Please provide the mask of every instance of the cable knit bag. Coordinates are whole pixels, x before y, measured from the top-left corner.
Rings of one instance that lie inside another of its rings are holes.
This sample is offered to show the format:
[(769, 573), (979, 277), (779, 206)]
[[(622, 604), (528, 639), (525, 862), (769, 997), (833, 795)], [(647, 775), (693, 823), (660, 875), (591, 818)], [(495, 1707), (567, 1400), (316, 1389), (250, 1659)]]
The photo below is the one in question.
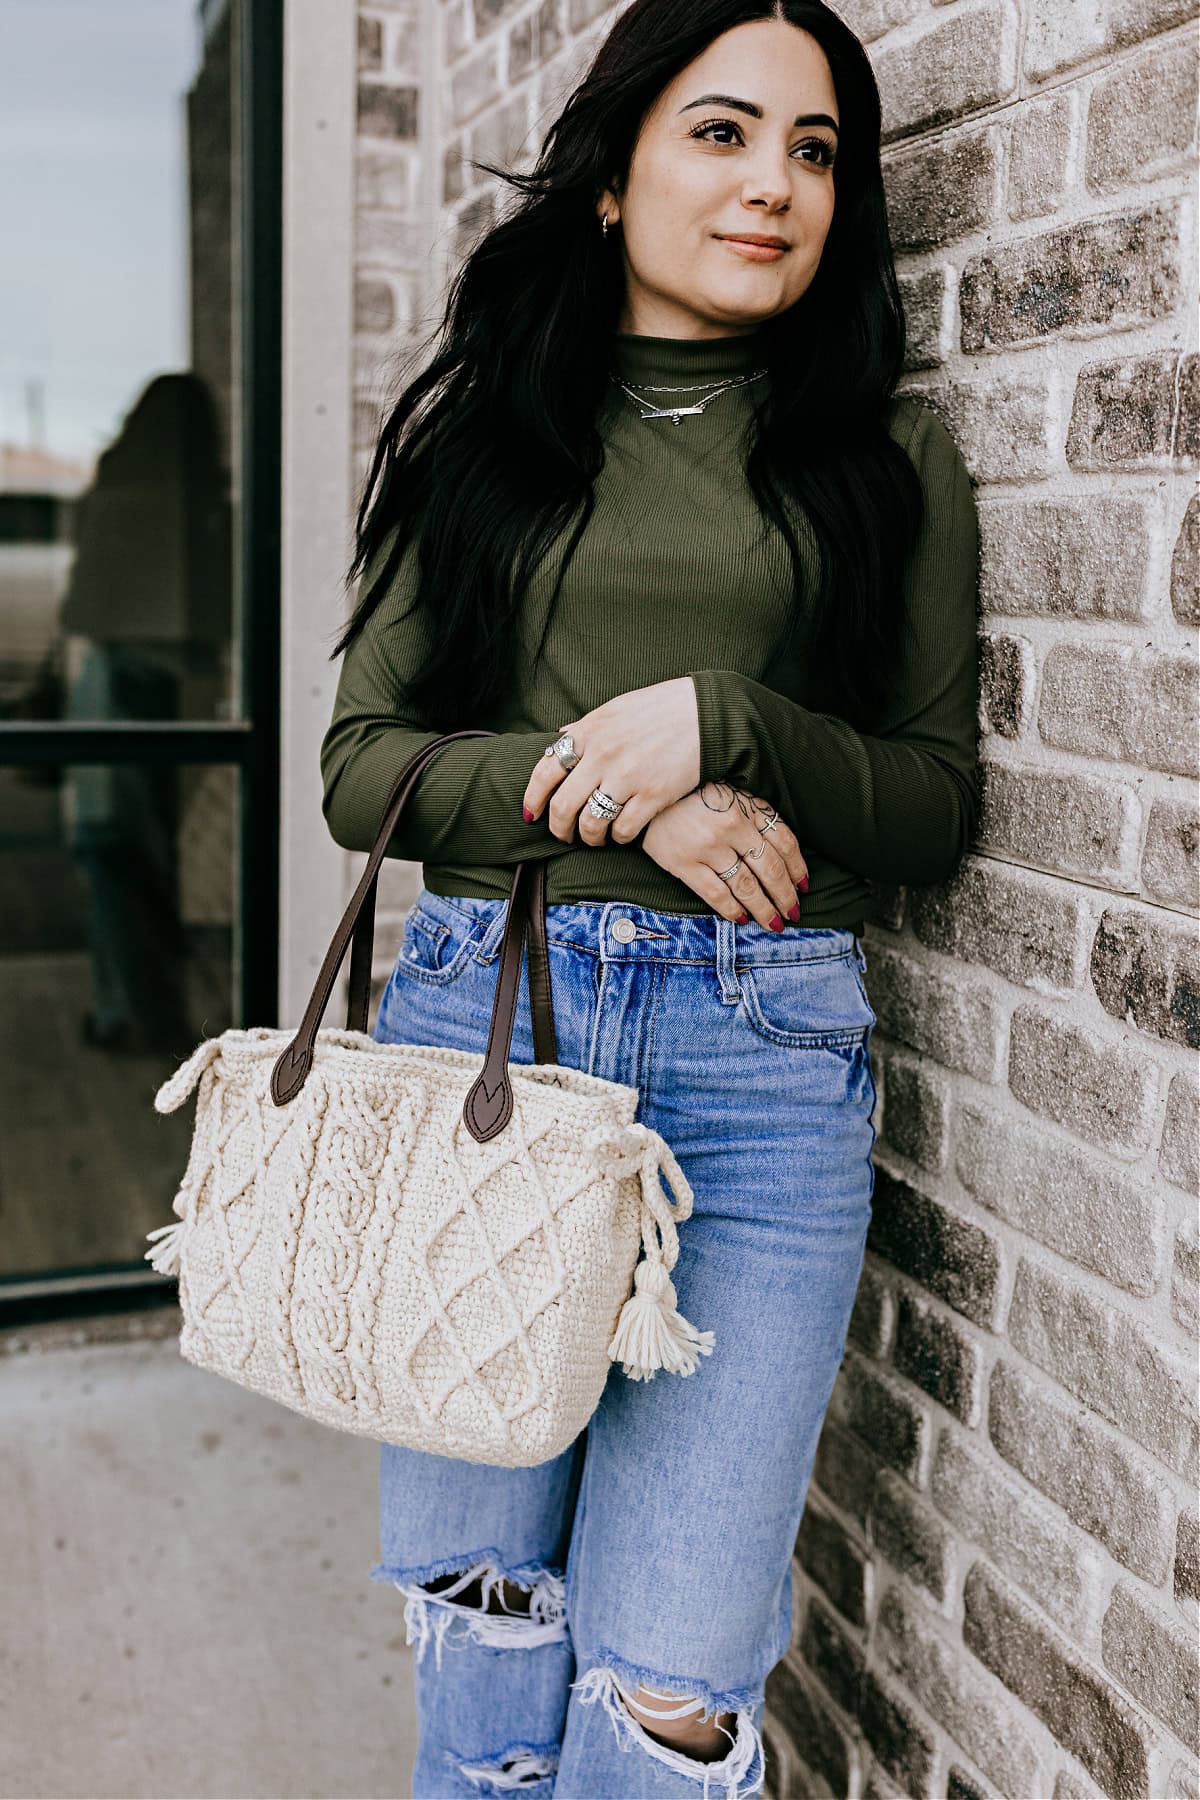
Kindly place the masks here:
[[(494, 733), (460, 730), (426, 745), (400, 772), (366, 868), (330, 947), (298, 1031), (234, 1028), (200, 1045), (154, 1098), (159, 1113), (173, 1112), (198, 1089), (191, 1153), (173, 1206), (178, 1222), (148, 1233), (153, 1267), (179, 1276), (183, 1357), (329, 1426), (415, 1449), (502, 1466), (530, 1466), (556, 1456), (576, 1438), (596, 1408), (614, 1360), (634, 1379), (693, 1373), (714, 1342), (678, 1314), (670, 1275), (678, 1254), (677, 1226), (691, 1215), (692, 1191), (662, 1136), (637, 1122), (638, 1090), (557, 1064), (545, 923), (545, 862), (516, 866), (509, 900), (488, 1043), (484, 1052), (376, 1042), (367, 1032), (378, 870), (408, 796), (424, 768), (448, 741)], [(508, 1063), (525, 945), (536, 1060), (531, 1066)], [(348, 1028), (318, 1028), (351, 939)]]

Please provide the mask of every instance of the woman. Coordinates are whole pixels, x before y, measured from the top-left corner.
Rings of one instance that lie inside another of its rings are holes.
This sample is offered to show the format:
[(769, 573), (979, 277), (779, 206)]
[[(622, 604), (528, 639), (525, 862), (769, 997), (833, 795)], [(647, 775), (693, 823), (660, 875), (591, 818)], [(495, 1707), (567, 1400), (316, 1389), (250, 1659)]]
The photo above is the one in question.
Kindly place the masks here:
[[(454, 284), (438, 351), (386, 420), (360, 514), (355, 573), (365, 573), (322, 756), (327, 820), (339, 844), (367, 849), (400, 762), (439, 730), (482, 724), (500, 735), (450, 745), (422, 778), (391, 849), (424, 869), (375, 1030), (379, 1040), (484, 1048), (512, 865), (542, 856), (560, 1061), (638, 1087), (642, 1119), (666, 1137), (695, 1190), (674, 1276), (680, 1312), (716, 1339), (692, 1378), (632, 1382), (615, 1367), (598, 1410), (572, 1450), (537, 1468), (510, 1470), (382, 1447), (380, 1578), (400, 1588), (416, 1663), (420, 1737), (412, 1791), (421, 1795), (742, 1796), (763, 1786), (763, 1682), (791, 1640), (791, 1554), (862, 1263), (873, 1185), (874, 1091), (862, 932), (873, 881), (929, 883), (952, 873), (976, 823), (976, 515), (965, 464), (933, 411), (893, 394), (905, 343), (880, 183), (878, 94), (861, 45), (820, 0), (637, 0), (618, 21), (553, 127), (515, 211), (481, 241)], [(511, 1059), (534, 1061), (524, 974)]]

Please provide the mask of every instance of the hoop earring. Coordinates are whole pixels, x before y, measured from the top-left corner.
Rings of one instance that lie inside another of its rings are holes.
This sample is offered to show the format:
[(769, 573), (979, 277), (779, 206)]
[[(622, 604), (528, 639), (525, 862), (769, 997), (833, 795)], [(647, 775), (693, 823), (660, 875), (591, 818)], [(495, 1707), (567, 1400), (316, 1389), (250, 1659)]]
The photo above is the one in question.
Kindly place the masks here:
[(609, 223), (607, 214), (602, 216), (602, 237), (606, 242), (608, 231), (608, 225)]

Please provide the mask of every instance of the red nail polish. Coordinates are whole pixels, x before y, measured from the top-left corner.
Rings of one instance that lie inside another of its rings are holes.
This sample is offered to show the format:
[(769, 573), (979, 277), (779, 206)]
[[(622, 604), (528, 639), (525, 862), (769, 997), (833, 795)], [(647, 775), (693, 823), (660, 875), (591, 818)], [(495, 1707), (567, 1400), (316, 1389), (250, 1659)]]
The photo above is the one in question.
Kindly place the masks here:
[(782, 932), (784, 928), (783, 920), (777, 911), (768, 922), (768, 928), (777, 932)]
[(747, 912), (743, 911), (737, 918), (735, 922), (740, 925), (743, 925), (749, 922), (749, 915)]
[(528, 808), (523, 806), (522, 810), (524, 822), (533, 822), (534, 815)]
[(807, 893), (809, 889), (809, 877), (806, 873), (797, 885), (799, 892), (803, 894)]
[(800, 907), (798, 902), (788, 912), (787, 916), (794, 922), (798, 921), (800, 917)]

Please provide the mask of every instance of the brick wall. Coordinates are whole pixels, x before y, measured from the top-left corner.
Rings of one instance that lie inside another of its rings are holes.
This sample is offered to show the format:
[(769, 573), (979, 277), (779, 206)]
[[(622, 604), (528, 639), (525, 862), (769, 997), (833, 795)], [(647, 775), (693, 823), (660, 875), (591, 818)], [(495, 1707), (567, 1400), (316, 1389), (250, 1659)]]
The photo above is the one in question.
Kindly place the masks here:
[[(1200, 1041), (1196, 643), (1200, 508), (1193, 492), (1200, 428), (1196, 343), (1195, 26), (1192, 0), (843, 0), (842, 14), (868, 45), (884, 99), (889, 205), (911, 333), (906, 388), (932, 404), (956, 436), (977, 486), (982, 533), (984, 813), (978, 840), (951, 884), (882, 895), (867, 934), (881, 1108), (871, 1252), (796, 1554), (795, 1644), (769, 1684), (772, 1778), (777, 1796), (1176, 1796), (1196, 1793), (1197, 1465), (1197, 1054)], [(618, 9), (588, 0), (404, 0), (363, 6), (358, 301), (361, 460), (377, 417), (383, 362), (493, 211), (497, 195), (467, 159), (525, 159)], [(413, 891), (417, 870), (389, 869), (393, 907)]]

